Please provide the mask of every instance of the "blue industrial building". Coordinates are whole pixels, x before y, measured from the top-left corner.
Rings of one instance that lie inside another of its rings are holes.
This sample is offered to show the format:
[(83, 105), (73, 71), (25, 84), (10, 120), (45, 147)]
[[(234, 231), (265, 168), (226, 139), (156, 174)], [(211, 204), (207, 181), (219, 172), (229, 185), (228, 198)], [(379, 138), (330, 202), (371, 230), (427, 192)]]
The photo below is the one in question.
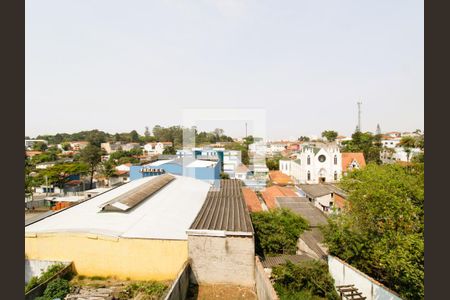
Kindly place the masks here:
[(159, 160), (146, 165), (138, 166), (130, 166), (130, 181), (145, 177), (159, 175), (165, 173), (170, 173), (176, 175), (186, 176), (207, 181), (213, 184), (220, 180), (221, 165), (218, 160), (198, 160), (191, 157), (180, 158), (163, 160)]

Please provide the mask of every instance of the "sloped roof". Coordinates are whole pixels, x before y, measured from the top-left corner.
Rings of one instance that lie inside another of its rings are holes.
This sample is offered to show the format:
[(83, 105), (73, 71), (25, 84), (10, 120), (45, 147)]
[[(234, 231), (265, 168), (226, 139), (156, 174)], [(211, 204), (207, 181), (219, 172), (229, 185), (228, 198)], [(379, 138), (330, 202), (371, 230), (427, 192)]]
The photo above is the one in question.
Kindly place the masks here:
[(275, 184), (287, 185), (288, 184), (293, 184), (293, 182), (291, 178), (287, 175), (283, 173), (280, 171), (269, 171), (269, 176), (271, 181)]
[(308, 222), (311, 227), (315, 227), (326, 224), (327, 220), (324, 214), (309, 201), (308, 198), (302, 197), (278, 197), (277, 201), (281, 208), (289, 208), (295, 213), (299, 215), (303, 218), (308, 221)]
[(208, 193), (205, 201), (200, 211), (188, 231), (196, 230), (219, 231), (225, 231), (228, 235), (232, 232), (246, 233), (252, 236), (253, 232), (253, 229), (249, 213), (247, 209), (242, 190), (241, 191), (242, 184), (240, 180), (232, 179), (224, 179), (220, 181), (220, 188), (211, 187)]
[(313, 198), (319, 197), (333, 193), (333, 189), (332, 191), (327, 185), (323, 184), (299, 184), (298, 187), (310, 197)]
[(257, 212), (262, 211), (262, 207), (260, 202), (255, 192), (251, 189), (247, 187), (242, 187), (243, 196), (246, 203), (247, 207), (250, 212)]
[(264, 189), (261, 193), (266, 204), (269, 209), (273, 209), (277, 208), (276, 198), (279, 197), (294, 197), (298, 196), (293, 190), (285, 187), (282, 187), (274, 185), (275, 186), (268, 187)]
[(362, 152), (357, 152), (353, 153), (349, 152), (343, 152), (342, 154), (341, 152), (342, 158), (342, 168), (343, 170), (347, 170), (351, 163), (355, 160), (356, 160), (360, 167), (362, 167), (366, 166), (364, 155)]

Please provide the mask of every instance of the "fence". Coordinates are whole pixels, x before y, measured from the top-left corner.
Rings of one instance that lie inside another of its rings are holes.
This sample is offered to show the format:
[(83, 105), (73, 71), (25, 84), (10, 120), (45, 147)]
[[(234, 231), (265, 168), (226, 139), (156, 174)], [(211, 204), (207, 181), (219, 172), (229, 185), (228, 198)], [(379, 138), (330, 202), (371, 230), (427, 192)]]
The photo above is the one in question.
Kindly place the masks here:
[(183, 266), (181, 271), (173, 283), (168, 292), (164, 300), (185, 300), (187, 296), (188, 291), (191, 272), (191, 268), (189, 262), (186, 262)]
[(336, 257), (328, 255), (328, 266), (331, 274), (335, 281), (335, 285), (349, 285), (353, 284), (362, 294), (363, 297), (367, 297), (367, 300), (401, 300), (398, 294), (384, 286), (380, 283)]

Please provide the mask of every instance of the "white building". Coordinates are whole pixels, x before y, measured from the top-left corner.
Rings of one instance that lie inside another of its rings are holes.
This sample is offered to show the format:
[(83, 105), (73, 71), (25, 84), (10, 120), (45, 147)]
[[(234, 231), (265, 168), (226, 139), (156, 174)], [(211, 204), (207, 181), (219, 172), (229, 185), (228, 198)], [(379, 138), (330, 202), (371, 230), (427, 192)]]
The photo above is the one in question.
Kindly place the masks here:
[(419, 148), (412, 148), (408, 157), (408, 154), (403, 147), (396, 147), (391, 150), (382, 150), (380, 153), (380, 159), (381, 159), (383, 163), (392, 163), (397, 161), (408, 162), (415, 156), (420, 154), (423, 151)]
[(163, 143), (159, 142), (155, 143), (148, 143), (145, 145), (144, 146), (144, 151), (148, 154), (163, 154), (165, 147), (165, 146)]
[(25, 140), (25, 148), (28, 149), (32, 149), (35, 143), (41, 142), (47, 144), (49, 143), (45, 140), (39, 139), (30, 140), (32, 139), (28, 140)]
[(336, 182), (340, 180), (342, 175), (342, 157), (338, 147), (334, 145), (332, 145), (321, 147), (313, 147), (306, 144), (297, 155), (297, 160), (280, 160), (280, 171), (285, 174), (294, 178), (297, 183), (309, 183), (332, 182)]
[(383, 147), (390, 148), (396, 148), (400, 142), (401, 139), (399, 138), (391, 138), (389, 139), (382, 139), (381, 142)]

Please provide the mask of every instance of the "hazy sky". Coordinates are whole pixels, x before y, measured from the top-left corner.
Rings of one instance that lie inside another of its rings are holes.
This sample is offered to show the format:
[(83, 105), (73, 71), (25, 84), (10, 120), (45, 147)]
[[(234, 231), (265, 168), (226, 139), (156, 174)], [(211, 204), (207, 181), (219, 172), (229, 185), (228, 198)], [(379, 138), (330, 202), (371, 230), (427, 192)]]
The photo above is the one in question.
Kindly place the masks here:
[[(357, 123), (357, 100), (362, 99), (362, 130), (374, 131), (378, 122), (383, 131), (424, 129), (424, 16), (423, 1), (409, 0), (346, 1), (204, 0), (118, 1), (108, 0), (36, 1), (26, 0), (26, 136), (95, 129), (111, 132), (128, 132), (135, 129), (142, 134), (145, 126), (181, 124), (182, 110), (186, 108), (262, 108), (267, 110), (268, 139), (295, 138), (301, 135), (319, 134), (326, 129), (334, 129), (345, 135), (352, 134)], [(224, 128), (226, 135), (241, 136), (245, 134), (244, 123), (238, 121), (205, 125), (203, 129)]]

